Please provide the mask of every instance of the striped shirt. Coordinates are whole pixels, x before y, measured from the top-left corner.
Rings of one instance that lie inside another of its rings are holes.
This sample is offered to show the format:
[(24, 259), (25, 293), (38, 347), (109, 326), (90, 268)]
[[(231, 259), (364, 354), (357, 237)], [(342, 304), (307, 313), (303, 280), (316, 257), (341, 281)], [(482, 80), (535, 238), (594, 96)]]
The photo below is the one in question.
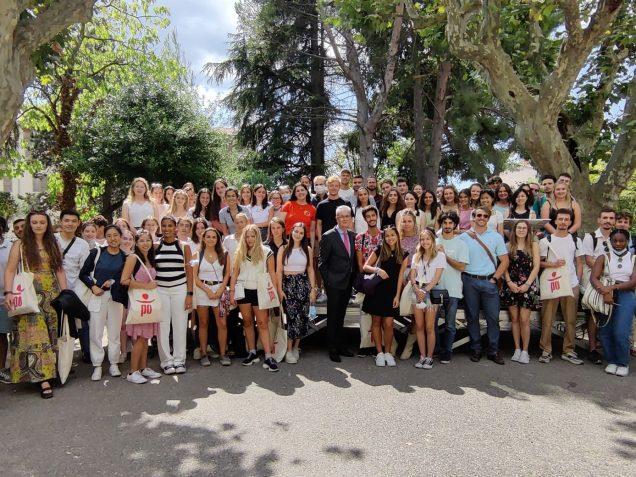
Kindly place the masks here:
[(184, 260), (184, 251), (178, 241), (170, 243), (166, 243), (161, 240), (155, 254), (156, 260), (156, 281), (158, 286), (166, 288), (174, 287), (186, 284), (186, 276)]

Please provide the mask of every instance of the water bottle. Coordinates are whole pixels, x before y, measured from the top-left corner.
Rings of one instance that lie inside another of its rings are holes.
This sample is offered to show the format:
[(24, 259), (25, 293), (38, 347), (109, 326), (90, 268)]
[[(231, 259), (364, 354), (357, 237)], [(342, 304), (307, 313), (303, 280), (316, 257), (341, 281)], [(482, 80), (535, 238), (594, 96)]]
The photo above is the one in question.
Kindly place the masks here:
[(309, 308), (309, 317), (311, 320), (315, 320), (317, 317), (317, 311), (315, 305), (311, 304)]

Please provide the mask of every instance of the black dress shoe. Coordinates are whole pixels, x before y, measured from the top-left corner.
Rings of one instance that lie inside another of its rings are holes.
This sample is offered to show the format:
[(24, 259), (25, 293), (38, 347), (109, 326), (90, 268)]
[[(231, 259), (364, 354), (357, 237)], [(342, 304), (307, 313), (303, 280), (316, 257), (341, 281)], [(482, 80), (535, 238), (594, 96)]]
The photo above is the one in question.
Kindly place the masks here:
[(482, 355), (481, 351), (473, 351), (470, 357), (470, 360), (473, 362), (478, 362), (481, 360), (482, 356)]
[(347, 349), (339, 349), (338, 352), (339, 355), (346, 357), (353, 357), (355, 356), (353, 352), (351, 350)]
[(503, 358), (499, 352), (496, 352), (498, 353), (488, 355), (487, 358), (495, 363), (500, 365), (504, 365), (505, 363), (504, 359)]
[(340, 362), (342, 361), (339, 354), (337, 350), (330, 350), (329, 353), (329, 357), (331, 361), (336, 362)]

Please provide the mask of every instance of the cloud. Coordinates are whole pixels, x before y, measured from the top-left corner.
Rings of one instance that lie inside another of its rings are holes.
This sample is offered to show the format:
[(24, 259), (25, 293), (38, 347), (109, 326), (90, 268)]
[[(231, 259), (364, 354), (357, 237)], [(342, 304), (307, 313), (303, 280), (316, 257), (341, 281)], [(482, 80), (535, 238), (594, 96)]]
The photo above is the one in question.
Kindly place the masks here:
[(205, 63), (222, 61), (227, 57), (228, 35), (236, 31), (237, 23), (237, 17), (234, 7), (234, 0), (157, 0), (155, 5), (167, 7), (170, 11), (171, 24), (168, 30), (163, 32), (163, 36), (174, 30), (186, 60), (190, 63), (197, 83), (208, 98), (214, 97), (218, 94), (224, 95), (232, 85), (232, 80), (226, 81), (220, 85), (208, 84), (206, 75), (201, 72)]

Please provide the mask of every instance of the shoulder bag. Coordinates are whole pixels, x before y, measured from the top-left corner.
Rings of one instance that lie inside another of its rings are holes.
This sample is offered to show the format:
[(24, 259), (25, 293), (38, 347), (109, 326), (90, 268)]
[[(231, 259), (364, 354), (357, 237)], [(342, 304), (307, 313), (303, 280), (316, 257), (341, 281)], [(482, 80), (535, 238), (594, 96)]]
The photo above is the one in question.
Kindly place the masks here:
[(20, 267), (14, 278), (11, 297), (12, 303), (12, 310), (8, 310), (8, 316), (11, 317), (28, 314), (39, 313), (40, 309), (38, 303), (38, 298), (33, 284), (34, 276), (32, 272), (25, 270), (22, 250), (22, 246), (20, 243)]
[[(90, 288), (89, 288), (78, 278), (76, 282), (73, 290), (85, 306), (89, 307), (88, 306), (93, 294)], [(101, 247), (97, 246), (96, 251), (97, 249), (96, 255), (94, 260), (93, 269), (91, 272), (91, 278), (94, 282), (94, 274), (96, 266), (101, 254)]]
[[(572, 288), (570, 278), (570, 274), (566, 263), (565, 265), (555, 268), (550, 268), (544, 269), (539, 278), (540, 298), (542, 300), (552, 299), (569, 296), (573, 296)], [(557, 259), (560, 258), (551, 246), (549, 241), (547, 241), (549, 251), (551, 250)]]
[(257, 290), (257, 294), (259, 306), (260, 309), (264, 309), (279, 308), (280, 303), (276, 289), (267, 268), (267, 262), (268, 258), (266, 252), (264, 255), (264, 272), (258, 275)]
[[(131, 325), (157, 323), (161, 322), (161, 301), (156, 288), (151, 290), (134, 288), (135, 289), (129, 289), (128, 293), (129, 301), (128, 313), (126, 321), (126, 325)], [(139, 256), (135, 255), (137, 259), (146, 272), (149, 277), (151, 276), (150, 272)]]
[[(472, 238), (478, 242), (480, 246), (484, 249), (494, 266), (496, 272), (498, 266), (497, 261), (492, 253), (485, 243), (484, 243), (474, 231), (467, 231), (466, 233)], [(497, 287), (501, 290), (502, 288), (502, 281), (500, 277), (496, 282)]]

